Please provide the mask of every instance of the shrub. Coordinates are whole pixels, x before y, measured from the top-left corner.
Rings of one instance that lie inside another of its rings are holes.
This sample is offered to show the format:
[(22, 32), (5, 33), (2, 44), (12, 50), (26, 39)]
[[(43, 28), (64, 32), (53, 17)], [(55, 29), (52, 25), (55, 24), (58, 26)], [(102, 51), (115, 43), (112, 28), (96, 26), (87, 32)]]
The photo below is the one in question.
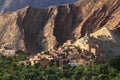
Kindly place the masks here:
[(118, 71), (120, 71), (120, 56), (116, 56), (112, 58), (108, 63), (110, 66), (114, 68)]

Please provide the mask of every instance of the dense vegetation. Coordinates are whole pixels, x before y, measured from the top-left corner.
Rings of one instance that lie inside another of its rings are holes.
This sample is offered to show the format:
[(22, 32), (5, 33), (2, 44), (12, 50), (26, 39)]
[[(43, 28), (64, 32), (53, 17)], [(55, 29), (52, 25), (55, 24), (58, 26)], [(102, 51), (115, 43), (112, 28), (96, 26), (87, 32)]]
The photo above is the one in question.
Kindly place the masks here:
[(7, 57), (0, 55), (0, 80), (120, 80), (120, 57), (115, 57), (108, 62), (104, 64), (92, 64), (88, 66), (89, 65), (79, 66), (75, 67), (74, 65), (74, 67), (69, 65), (64, 65), (60, 67), (53, 66), (49, 65), (48, 67), (42, 67), (38, 64), (37, 64), (33, 66), (27, 66), (17, 65), (17, 62), (21, 60), (25, 60), (25, 56), (19, 56)]

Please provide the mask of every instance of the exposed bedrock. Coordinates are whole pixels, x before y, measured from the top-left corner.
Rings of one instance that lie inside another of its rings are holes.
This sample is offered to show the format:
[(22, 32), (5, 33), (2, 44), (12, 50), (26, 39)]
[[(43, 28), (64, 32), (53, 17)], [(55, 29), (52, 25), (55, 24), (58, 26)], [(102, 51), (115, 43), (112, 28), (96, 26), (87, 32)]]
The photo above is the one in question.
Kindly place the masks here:
[(108, 29), (113, 30), (117, 28), (120, 22), (120, 0), (81, 0), (77, 2), (76, 3), (63, 5), (41, 9), (34, 8), (30, 7), (26, 7), (17, 11), (0, 15), (0, 44), (9, 43), (13, 46), (14, 49), (24, 49), (29, 52), (39, 52), (39, 51), (53, 48), (57, 46), (61, 46), (66, 41), (71, 39), (74, 40), (84, 36), (87, 31), (89, 30), (90, 33), (92, 33), (98, 30), (103, 27), (107, 27)]

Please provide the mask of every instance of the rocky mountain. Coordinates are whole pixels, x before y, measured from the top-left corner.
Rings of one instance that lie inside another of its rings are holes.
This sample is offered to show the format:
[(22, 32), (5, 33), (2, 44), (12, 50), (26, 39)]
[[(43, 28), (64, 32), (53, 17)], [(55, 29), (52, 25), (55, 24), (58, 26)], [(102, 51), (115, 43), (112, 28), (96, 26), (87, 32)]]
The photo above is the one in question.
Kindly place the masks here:
[(71, 4), (66, 4), (58, 6), (51, 7), (38, 9), (39, 8), (27, 7), (26, 7), (22, 9), (16, 10), (18, 11), (6, 13), (2, 15), (0, 15), (0, 44), (9, 44), (15, 49), (24, 49), (29, 52), (40, 52), (38, 51), (49, 49), (58, 47), (64, 44), (67, 40), (71, 40), (73, 41), (78, 39), (81, 37), (85, 36), (86, 33), (91, 33), (95, 32), (103, 27), (105, 27), (109, 29), (110, 30), (115, 30), (117, 29), (119, 33), (120, 17), (120, 0), (81, 0)]
[(78, 0), (0, 0), (0, 13), (2, 13), (10, 11), (14, 11), (22, 8), (27, 6), (31, 6), (37, 8), (43, 8), (55, 5), (66, 4), (67, 3), (71, 3), (76, 1)]

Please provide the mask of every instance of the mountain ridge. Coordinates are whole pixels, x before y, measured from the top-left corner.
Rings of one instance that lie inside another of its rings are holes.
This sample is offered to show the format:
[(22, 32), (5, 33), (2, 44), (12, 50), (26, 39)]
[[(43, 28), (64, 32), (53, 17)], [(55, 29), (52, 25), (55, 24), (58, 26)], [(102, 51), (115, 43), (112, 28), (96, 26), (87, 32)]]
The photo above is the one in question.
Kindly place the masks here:
[(0, 1), (1, 5), (0, 3), (0, 12), (3, 13), (10, 11), (14, 11), (22, 8), (27, 6), (31, 6), (35, 8), (45, 8), (51, 6), (59, 5), (64, 4), (72, 3), (78, 0), (61, 0), (63, 1), (59, 0), (51, 0), (53, 1), (49, 0), (43, 0), (45, 1), (41, 0), (35, 0), (37, 1), (33, 0), (3, 0), (5, 1), (1, 0)]
[(99, 0), (96, 2), (88, 0), (84, 1), (85, 0), (83, 0), (76, 2), (76, 3), (57, 6), (39, 9), (37, 8), (27, 7), (14, 12), (7, 13), (2, 15), (0, 15), (0, 20), (3, 22), (0, 22), (0, 44), (11, 43), (13, 48), (16, 49), (24, 49), (29, 52), (39, 52), (43, 50), (55, 48), (60, 46), (66, 42), (68, 40), (73, 40), (73, 41), (80, 38), (81, 37), (85, 36), (85, 35), (89, 29), (91, 34), (92, 33), (98, 30), (103, 27), (107, 27), (112, 30), (118, 26), (120, 21), (120, 15), (118, 15), (120, 12), (120, 2), (119, 0), (113, 1), (115, 0)]

